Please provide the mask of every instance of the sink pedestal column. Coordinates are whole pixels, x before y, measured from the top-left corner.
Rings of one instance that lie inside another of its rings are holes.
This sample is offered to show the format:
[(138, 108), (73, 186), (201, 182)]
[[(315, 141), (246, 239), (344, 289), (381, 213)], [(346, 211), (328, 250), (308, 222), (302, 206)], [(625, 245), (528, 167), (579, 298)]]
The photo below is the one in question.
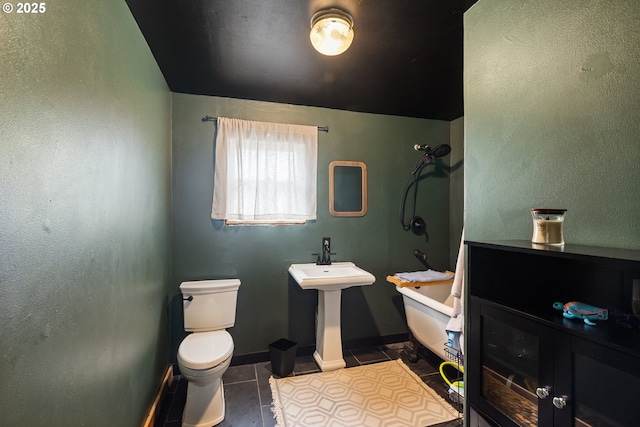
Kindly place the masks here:
[(330, 371), (344, 368), (346, 365), (342, 352), (341, 325), (340, 313), (341, 307), (341, 290), (318, 290), (318, 313), (316, 337), (316, 351), (312, 354), (322, 371)]

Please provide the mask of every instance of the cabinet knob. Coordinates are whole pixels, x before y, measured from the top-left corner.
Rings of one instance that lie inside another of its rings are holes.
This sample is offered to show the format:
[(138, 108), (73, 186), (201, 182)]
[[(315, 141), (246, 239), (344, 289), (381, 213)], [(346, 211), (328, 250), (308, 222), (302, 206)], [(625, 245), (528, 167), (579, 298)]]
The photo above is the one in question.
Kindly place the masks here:
[(567, 404), (567, 396), (562, 396), (560, 397), (554, 397), (553, 400), (553, 404), (556, 408), (561, 409), (563, 409)]
[(549, 396), (549, 393), (551, 389), (551, 387), (547, 386), (545, 387), (539, 387), (536, 389), (536, 393), (537, 395), (540, 399), (544, 399)]

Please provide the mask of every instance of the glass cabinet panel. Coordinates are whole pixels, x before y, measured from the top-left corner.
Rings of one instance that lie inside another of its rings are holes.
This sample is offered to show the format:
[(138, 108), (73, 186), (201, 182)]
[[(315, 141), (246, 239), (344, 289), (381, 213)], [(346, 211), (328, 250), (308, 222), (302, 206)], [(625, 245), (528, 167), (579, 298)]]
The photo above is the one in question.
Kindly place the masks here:
[(636, 360), (618, 352), (614, 352), (578, 339), (573, 339), (573, 351), (574, 389), (573, 395), (575, 412), (574, 426), (579, 427), (589, 426), (594, 427), (612, 426), (617, 427), (638, 425), (640, 413), (640, 368)]
[(539, 340), (536, 336), (510, 324), (487, 317), (482, 318), (482, 356), (481, 395), (486, 401), (519, 426), (538, 426), (538, 409), (536, 391), (538, 384), (538, 358)]

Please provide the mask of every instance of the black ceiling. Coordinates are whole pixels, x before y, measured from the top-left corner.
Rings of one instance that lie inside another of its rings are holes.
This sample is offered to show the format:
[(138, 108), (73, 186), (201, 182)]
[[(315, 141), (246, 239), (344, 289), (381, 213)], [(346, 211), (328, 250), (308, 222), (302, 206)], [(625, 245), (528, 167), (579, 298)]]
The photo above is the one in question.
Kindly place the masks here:
[[(462, 67), (463, 57), (463, 13), (478, 0), (126, 0), (159, 65), (172, 92), (218, 96), (422, 118), (452, 120), (463, 115)], [(314, 50), (309, 41), (310, 18), (316, 11), (330, 7), (340, 8), (353, 15), (355, 35), (353, 44), (344, 54), (334, 57), (323, 56)]]

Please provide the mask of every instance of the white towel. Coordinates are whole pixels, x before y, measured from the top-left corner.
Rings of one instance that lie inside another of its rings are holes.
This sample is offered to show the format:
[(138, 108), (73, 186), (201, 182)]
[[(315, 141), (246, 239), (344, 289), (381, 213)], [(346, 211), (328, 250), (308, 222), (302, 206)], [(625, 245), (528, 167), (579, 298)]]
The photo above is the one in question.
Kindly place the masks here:
[(395, 276), (402, 280), (406, 282), (422, 282), (441, 281), (450, 279), (455, 276), (450, 273), (444, 273), (436, 271), (429, 269), (430, 270), (422, 271), (410, 272), (396, 273)]
[(464, 329), (464, 287), (465, 279), (464, 234), (464, 230), (463, 228), (459, 251), (456, 265), (455, 276), (450, 294), (454, 297), (453, 304), (453, 308), (451, 318), (446, 327), (446, 331), (458, 332), (462, 333)]

